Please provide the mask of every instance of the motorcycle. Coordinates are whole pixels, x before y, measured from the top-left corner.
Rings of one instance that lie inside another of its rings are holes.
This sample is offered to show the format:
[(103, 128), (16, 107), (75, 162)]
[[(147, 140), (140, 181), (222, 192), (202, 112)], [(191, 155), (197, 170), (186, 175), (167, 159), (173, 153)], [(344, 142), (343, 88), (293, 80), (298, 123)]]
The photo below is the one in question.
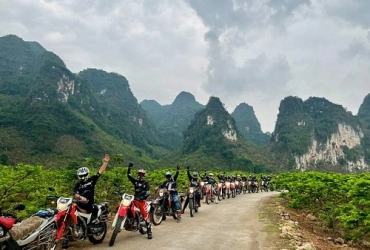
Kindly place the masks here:
[(6, 212), (2, 212), (0, 208), (0, 250), (7, 249), (7, 242), (10, 238), (9, 231), (14, 225), (16, 223), (21, 221), (13, 214), (13, 211), (21, 211), (25, 209), (25, 205), (21, 204), (16, 204), (10, 210)]
[(81, 212), (78, 208), (78, 204), (83, 202), (70, 198), (64, 197), (59, 197), (57, 200), (57, 214), (55, 219), (57, 224), (58, 228), (56, 236), (56, 240), (58, 241), (63, 239), (62, 247), (67, 248), (70, 241), (82, 241), (87, 237), (90, 242), (94, 244), (99, 244), (103, 241), (107, 232), (108, 210), (108, 203), (94, 204), (93, 207), (93, 213), (85, 213)]
[[(142, 215), (138, 207), (134, 203), (134, 196), (126, 193), (119, 193), (117, 194), (122, 194), (122, 199), (117, 209), (117, 212), (115, 216), (112, 224), (112, 228), (113, 232), (111, 238), (109, 242), (109, 246), (113, 246), (116, 238), (119, 232), (120, 232), (124, 229), (127, 231), (138, 231), (142, 234), (147, 234), (147, 229), (144, 217)], [(148, 202), (147, 210), (150, 211), (150, 202)]]
[[(6, 241), (2, 242), (2, 245), (0, 249), (13, 250), (52, 250), (56, 249), (56, 244), (55, 237), (57, 229), (54, 217), (56, 212), (55, 210), (51, 209), (47, 209), (45, 210), (40, 210), (35, 214), (28, 218), (18, 223), (13, 223), (12, 227), (8, 231), (8, 235)], [(11, 223), (16, 221), (16, 217), (9, 217), (13, 219), (9, 220), (11, 226)], [(20, 207), (24, 209), (24, 205)], [(17, 209), (19, 210), (19, 206)]]
[(249, 180), (248, 183), (248, 193), (252, 192), (253, 193), (258, 193), (259, 187), (258, 189), (258, 184), (257, 180)]
[(229, 200), (231, 193), (231, 182), (229, 181), (225, 181), (225, 194)]
[(246, 194), (247, 190), (247, 186), (245, 181), (242, 181), (242, 190), (243, 194)]
[[(215, 200), (215, 191), (212, 185), (213, 184), (207, 183), (205, 185), (206, 189), (205, 194), (205, 202), (208, 204), (210, 204), (210, 202), (214, 202)], [(217, 201), (216, 202), (217, 204)]]
[(267, 180), (262, 180), (261, 187), (261, 193), (263, 191), (268, 192), (269, 190), (269, 181)]
[(219, 182), (217, 185), (217, 197), (218, 201), (221, 201), (221, 198), (225, 199), (224, 198), (224, 194), (223, 190), (224, 192), (223, 187), (223, 182)]
[(237, 195), (241, 194), (241, 181), (236, 180), (235, 183), (235, 187), (236, 193)]
[[(164, 189), (159, 189), (158, 193), (158, 197), (151, 203), (150, 215), (152, 223), (155, 225), (160, 225), (163, 220), (167, 220), (166, 219), (167, 216), (171, 216), (178, 222), (182, 221), (181, 220), (181, 215), (175, 209), (175, 203), (172, 199), (170, 194), (170, 190), (163, 188)], [(182, 194), (179, 194), (180, 203), (180, 207), (184, 198)], [(180, 209), (181, 211), (181, 206)]]
[(230, 187), (231, 197), (234, 198), (236, 197), (236, 185), (235, 181), (233, 181), (230, 183)]
[(196, 198), (197, 194), (199, 197), (199, 192), (197, 187), (189, 187), (187, 191), (187, 198), (189, 202), (188, 205), (189, 205), (190, 215), (192, 217), (194, 216), (194, 212), (198, 212), (198, 207), (199, 209), (200, 204), (197, 203), (201, 201), (199, 200), (198, 202)]

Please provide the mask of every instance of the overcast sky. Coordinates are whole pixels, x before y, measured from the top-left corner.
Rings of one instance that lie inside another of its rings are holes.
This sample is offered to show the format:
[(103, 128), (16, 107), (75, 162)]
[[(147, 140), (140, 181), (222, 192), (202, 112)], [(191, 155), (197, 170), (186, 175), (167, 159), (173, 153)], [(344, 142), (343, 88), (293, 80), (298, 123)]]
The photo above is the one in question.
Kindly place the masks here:
[(129, 81), (132, 91), (139, 102), (145, 99), (153, 99), (162, 104), (170, 104), (181, 91), (187, 91), (193, 94), (198, 102), (206, 104), (210, 96), (218, 96), (231, 114), (238, 104), (245, 102), (253, 107), (264, 132), (273, 132), (280, 102), (286, 96), (297, 96), (305, 100), (310, 96), (323, 97), (334, 103), (342, 105), (355, 115), (366, 94), (370, 94), (370, 0), (143, 0), (0, 0), (0, 36), (14, 34), (28, 41), (37, 41), (45, 48), (61, 57), (71, 71), (76, 73), (87, 68), (96, 68), (124, 75)]

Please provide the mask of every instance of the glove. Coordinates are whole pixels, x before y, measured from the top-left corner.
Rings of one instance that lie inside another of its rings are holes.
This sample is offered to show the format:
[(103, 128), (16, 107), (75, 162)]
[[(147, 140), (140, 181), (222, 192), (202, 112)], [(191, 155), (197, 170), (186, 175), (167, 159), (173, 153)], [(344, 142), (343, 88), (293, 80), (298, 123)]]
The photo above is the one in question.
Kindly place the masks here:
[(133, 163), (129, 163), (128, 168), (132, 168), (133, 167)]
[(188, 165), (186, 168), (188, 171), (190, 169)]
[(180, 166), (178, 164), (176, 167), (177, 170), (180, 170)]

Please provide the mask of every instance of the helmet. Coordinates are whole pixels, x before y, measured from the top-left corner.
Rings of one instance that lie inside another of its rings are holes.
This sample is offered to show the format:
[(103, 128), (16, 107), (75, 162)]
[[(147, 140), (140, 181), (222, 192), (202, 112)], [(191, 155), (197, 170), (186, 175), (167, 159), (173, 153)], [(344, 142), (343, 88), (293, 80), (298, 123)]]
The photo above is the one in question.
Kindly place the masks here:
[(172, 177), (172, 173), (169, 171), (168, 170), (165, 174), (166, 179), (170, 179)]
[(89, 169), (86, 167), (82, 167), (78, 169), (77, 172), (78, 179), (81, 181), (86, 181), (89, 177)]
[(196, 172), (193, 172), (193, 178), (198, 178), (198, 172), (194, 171)]
[(240, 175), (238, 173), (237, 178), (240, 178)]
[(211, 178), (213, 178), (213, 173), (210, 173), (209, 176)]
[(144, 180), (146, 176), (146, 171), (143, 169), (139, 169), (138, 172), (138, 179), (140, 180)]

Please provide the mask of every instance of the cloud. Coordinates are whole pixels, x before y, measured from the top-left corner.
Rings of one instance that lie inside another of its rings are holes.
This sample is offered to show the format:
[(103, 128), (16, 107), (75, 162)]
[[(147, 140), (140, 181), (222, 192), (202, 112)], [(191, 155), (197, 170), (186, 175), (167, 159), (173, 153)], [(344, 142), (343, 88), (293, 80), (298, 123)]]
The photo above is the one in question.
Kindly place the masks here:
[(315, 0), (165, 0), (129, 0), (125, 1), (113, 0), (108, 1), (98, 0), (81, 1), (69, 0), (20, 0), (0, 1), (0, 35), (15, 34), (28, 41), (36, 41), (62, 58), (70, 70), (74, 72), (93, 67), (122, 74), (128, 79), (132, 90), (138, 100), (154, 99), (163, 104), (171, 103), (182, 90), (193, 93), (199, 102), (206, 104), (210, 96), (219, 96), (231, 113), (239, 103), (246, 102), (253, 107), (264, 131), (273, 131), (280, 101), (290, 94), (305, 99), (311, 96), (324, 97), (331, 101), (342, 105), (355, 114), (364, 98), (370, 91), (368, 81), (370, 72), (370, 1), (362, 0), (323, 1)]

